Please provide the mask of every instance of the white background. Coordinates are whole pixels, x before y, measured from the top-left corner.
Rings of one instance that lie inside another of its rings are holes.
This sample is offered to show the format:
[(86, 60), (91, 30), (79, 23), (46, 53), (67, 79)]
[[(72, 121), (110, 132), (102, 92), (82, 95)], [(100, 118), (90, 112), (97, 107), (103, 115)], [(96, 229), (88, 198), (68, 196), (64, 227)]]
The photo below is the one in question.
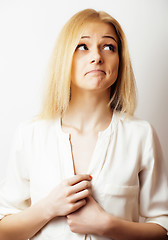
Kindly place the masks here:
[(103, 10), (108, 12), (119, 21), (127, 37), (131, 59), (137, 84), (138, 94), (138, 106), (135, 115), (143, 119), (147, 120), (153, 125), (157, 132), (162, 146), (165, 159), (168, 163), (168, 110), (167, 106), (168, 102), (168, 13), (168, 0), (83, 0), (63, 0), (59, 1), (55, 0), (0, 0), (0, 179), (3, 178), (9, 156), (9, 151), (11, 147), (12, 138), (17, 126), (22, 122), (28, 119), (39, 113), (40, 109), (45, 72), (57, 35), (64, 24), (74, 13), (85, 8), (93, 8), (97, 10)]

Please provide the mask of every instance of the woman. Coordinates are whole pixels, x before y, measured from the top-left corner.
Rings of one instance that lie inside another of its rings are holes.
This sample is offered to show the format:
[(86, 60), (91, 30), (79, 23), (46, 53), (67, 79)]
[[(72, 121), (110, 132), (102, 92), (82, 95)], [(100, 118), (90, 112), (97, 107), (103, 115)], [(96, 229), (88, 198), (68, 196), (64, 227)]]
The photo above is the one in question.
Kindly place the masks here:
[[(0, 211), (2, 219), (0, 223), (0, 239), (6, 240), (11, 239), (24, 240), (29, 238), (37, 240), (58, 239), (114, 239), (118, 240), (127, 239), (159, 239), (166, 239), (166, 230), (168, 230), (168, 204), (167, 183), (161, 160), (156, 137), (151, 127), (147, 122), (136, 119), (132, 117), (135, 107), (135, 93), (134, 78), (129, 57), (125, 36), (118, 22), (106, 13), (88, 9), (75, 14), (66, 24), (60, 34), (53, 53), (49, 75), (49, 85), (44, 102), (42, 112), (39, 119), (25, 123), (19, 127), (11, 156), (8, 178), (1, 188), (0, 199)], [(145, 222), (139, 223), (139, 217), (143, 217)]]

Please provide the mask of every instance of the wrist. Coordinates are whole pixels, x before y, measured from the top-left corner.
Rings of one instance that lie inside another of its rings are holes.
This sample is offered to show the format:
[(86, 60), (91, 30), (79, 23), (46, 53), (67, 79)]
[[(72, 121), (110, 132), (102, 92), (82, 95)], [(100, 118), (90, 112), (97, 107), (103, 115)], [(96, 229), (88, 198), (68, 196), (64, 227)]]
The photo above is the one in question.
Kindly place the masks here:
[(100, 229), (100, 233), (99, 235), (103, 237), (109, 237), (111, 238), (113, 234), (116, 230), (118, 223), (118, 219), (111, 215), (112, 214), (107, 213), (104, 215), (103, 222)]
[(50, 203), (47, 198), (45, 198), (43, 199), (38, 202), (40, 210), (41, 215), (43, 216), (44, 220), (49, 221), (53, 218), (57, 216), (53, 216), (53, 213), (51, 201)]

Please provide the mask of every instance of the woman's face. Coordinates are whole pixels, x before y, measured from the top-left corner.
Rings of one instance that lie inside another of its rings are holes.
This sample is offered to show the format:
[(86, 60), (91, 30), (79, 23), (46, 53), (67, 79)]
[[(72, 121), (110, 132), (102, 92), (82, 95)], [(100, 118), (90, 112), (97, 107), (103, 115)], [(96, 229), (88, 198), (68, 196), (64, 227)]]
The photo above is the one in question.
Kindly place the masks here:
[(77, 47), (74, 53), (72, 65), (72, 72), (71, 85), (75, 85), (76, 87), (81, 88), (87, 90), (94, 90), (99, 91), (106, 90), (116, 81), (118, 73), (119, 61), (118, 47), (117, 40), (117, 36), (113, 27), (109, 24), (102, 22), (93, 22), (89, 23), (81, 38)]

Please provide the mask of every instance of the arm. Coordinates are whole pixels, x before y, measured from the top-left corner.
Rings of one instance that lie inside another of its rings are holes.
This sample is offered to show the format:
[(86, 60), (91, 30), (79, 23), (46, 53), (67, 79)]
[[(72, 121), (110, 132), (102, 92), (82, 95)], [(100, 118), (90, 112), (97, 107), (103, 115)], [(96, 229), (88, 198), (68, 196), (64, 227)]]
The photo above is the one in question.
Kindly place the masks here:
[(15, 240), (13, 239), (21, 240), (25, 240), (32, 237), (33, 236), (50, 220), (48, 215), (46, 215), (45, 210), (45, 203), (42, 201), (38, 203), (19, 213), (11, 215), (9, 215), (3, 218), (0, 222), (0, 240)]
[(110, 215), (109, 215), (105, 217), (105, 224), (104, 222), (105, 229), (99, 234), (105, 237), (113, 238), (116, 240), (126, 240), (124, 239), (131, 240), (164, 240), (168, 239), (168, 237), (164, 228), (157, 224), (153, 223), (138, 223), (126, 221), (118, 218), (116, 218)]
[(91, 178), (87, 175), (76, 175), (69, 179), (66, 180), (55, 188), (48, 196), (32, 206), (19, 213), (7, 216), (3, 218), (0, 222), (0, 240), (25, 240), (33, 236), (44, 226), (52, 219), (60, 216), (64, 216), (73, 212), (77, 210), (86, 204), (85, 197), (89, 196), (89, 192), (88, 188), (90, 187), (90, 182)]
[(67, 216), (67, 220), (72, 232), (78, 233), (91, 234), (99, 235), (99, 236), (111, 238), (117, 240), (155, 240), (162, 240), (167, 239), (166, 234), (166, 230), (158, 224), (152, 223), (137, 223), (124, 220), (115, 217), (111, 215), (104, 211), (96, 201), (90, 196), (87, 201), (87, 204), (76, 212), (72, 213)]

